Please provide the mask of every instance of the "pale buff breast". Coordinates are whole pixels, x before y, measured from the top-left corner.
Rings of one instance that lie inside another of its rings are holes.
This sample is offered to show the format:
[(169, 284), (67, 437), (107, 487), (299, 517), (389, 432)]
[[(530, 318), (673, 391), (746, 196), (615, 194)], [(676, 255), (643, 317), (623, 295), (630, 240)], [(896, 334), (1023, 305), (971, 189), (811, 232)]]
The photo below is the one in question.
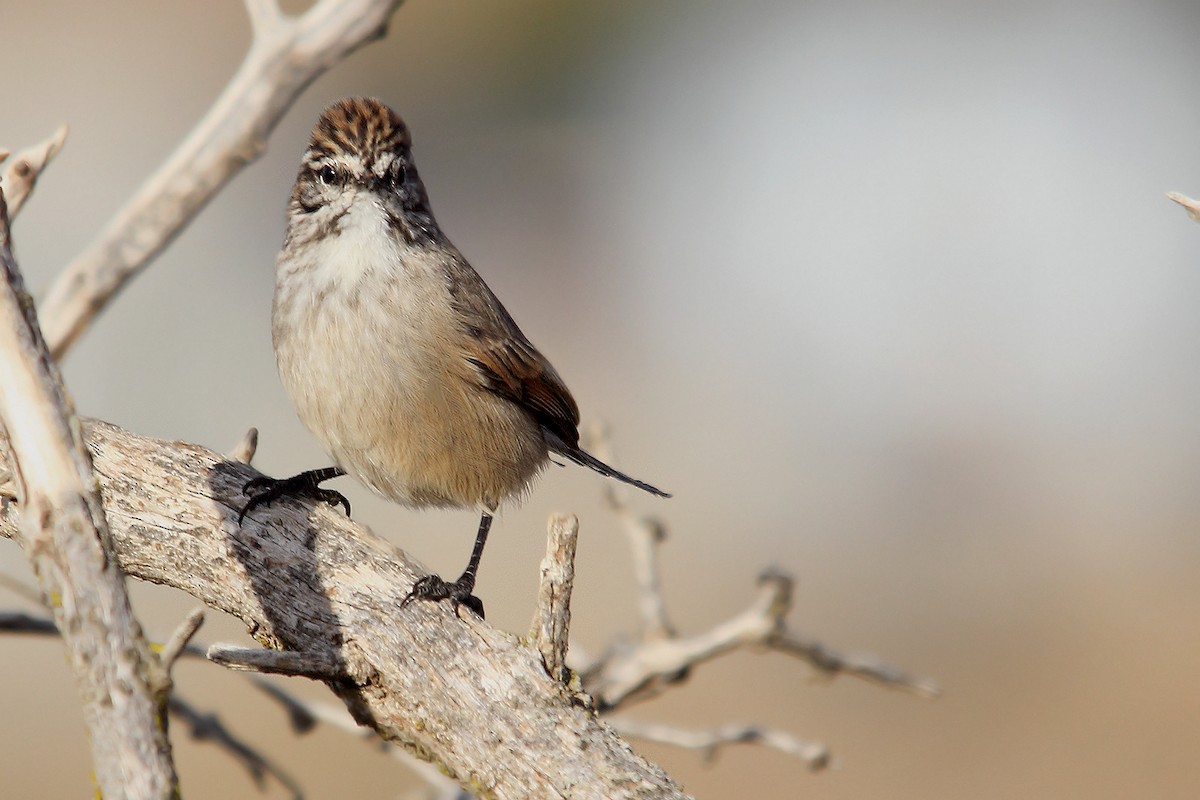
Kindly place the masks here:
[(351, 224), (343, 227), (340, 240), (309, 250), (303, 263), (280, 256), (273, 328), (279, 373), (302, 421), (341, 468), (383, 496), (409, 506), (455, 506), (493, 509), (505, 499), (519, 495), (545, 463), (546, 447), (541, 431), (519, 407), (481, 388), (465, 358), (438, 263), (425, 252), (372, 251), (381, 241), (394, 248), (395, 240)]

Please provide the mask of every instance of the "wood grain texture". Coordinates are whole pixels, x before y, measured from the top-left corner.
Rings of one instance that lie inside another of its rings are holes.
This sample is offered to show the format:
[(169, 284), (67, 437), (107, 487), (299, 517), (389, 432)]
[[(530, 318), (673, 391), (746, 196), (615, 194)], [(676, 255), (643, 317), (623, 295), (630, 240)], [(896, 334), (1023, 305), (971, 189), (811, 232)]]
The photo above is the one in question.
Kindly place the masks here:
[[(343, 677), (326, 681), (360, 723), (438, 765), (479, 797), (505, 798), (682, 798), (684, 792), (660, 769), (641, 758), (591, 712), (574, 704), (568, 691), (546, 674), (539, 652), (469, 614), (458, 619), (445, 604), (417, 603), (401, 611), (400, 604), (419, 571), (402, 551), (331, 509), (283, 500), (237, 526), (236, 511), (244, 502), (240, 488), (256, 471), (196, 445), (145, 438), (100, 421), (85, 421), (85, 439), (93, 456), (117, 558), (128, 575), (183, 590), (208, 605), (240, 618), (264, 647), (322, 655), (340, 665)], [(15, 536), (20, 516), (15, 503), (6, 497), (0, 512), (0, 535)]]
[(0, 443), (5, 454), (7, 479), (27, 511), (14, 531), (35, 574), (43, 602), (51, 609), (81, 696), (83, 717), (89, 734), (95, 783), (104, 797), (153, 800), (178, 796), (177, 780), (163, 720), (169, 678), (151, 652), (129, 602), (122, 573), (113, 565), (111, 541), (80, 424), (41, 334), (34, 307), (12, 253), (5, 197), (0, 191), (0, 428), (9, 433)]

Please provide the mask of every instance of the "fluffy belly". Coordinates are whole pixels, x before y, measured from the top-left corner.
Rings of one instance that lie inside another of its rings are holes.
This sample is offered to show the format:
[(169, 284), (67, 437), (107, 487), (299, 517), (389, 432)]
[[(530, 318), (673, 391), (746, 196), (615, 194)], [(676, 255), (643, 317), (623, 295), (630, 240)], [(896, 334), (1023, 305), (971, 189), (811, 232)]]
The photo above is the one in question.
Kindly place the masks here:
[(301, 420), (343, 470), (386, 498), (411, 507), (466, 507), (492, 509), (507, 499), (519, 496), (544, 465), (548, 454), (541, 430), (520, 408), (480, 387), (466, 361), (446, 352), (446, 345), (416, 338), (430, 331), (407, 331), (393, 318), (389, 328), (374, 327), (358, 308), (352, 321), (340, 317), (337, 305), (328, 302), (295, 320), (284, 332), (276, 330), (276, 354), (281, 377)]
[(545, 463), (546, 449), (540, 433), (532, 437), (528, 421), (517, 420), (500, 408), (489, 414), (443, 406), (439, 411), (400, 409), (397, 415), (374, 426), (380, 435), (368, 445), (335, 435), (326, 445), (339, 465), (381, 495), (411, 507), (450, 506), (494, 510), (502, 501), (519, 496)]

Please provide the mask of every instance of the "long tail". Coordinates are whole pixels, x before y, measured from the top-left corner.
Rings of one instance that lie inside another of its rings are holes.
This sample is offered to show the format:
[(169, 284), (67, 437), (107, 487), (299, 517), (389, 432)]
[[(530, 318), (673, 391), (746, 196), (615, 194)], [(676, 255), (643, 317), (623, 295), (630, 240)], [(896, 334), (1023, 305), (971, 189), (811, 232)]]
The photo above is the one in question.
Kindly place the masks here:
[(566, 458), (579, 465), (587, 467), (607, 477), (613, 478), (654, 495), (665, 498), (671, 498), (671, 494), (663, 491), (654, 486), (629, 476), (601, 461), (577, 446), (573, 447), (562, 441), (559, 437), (549, 434), (547, 437), (552, 451)]

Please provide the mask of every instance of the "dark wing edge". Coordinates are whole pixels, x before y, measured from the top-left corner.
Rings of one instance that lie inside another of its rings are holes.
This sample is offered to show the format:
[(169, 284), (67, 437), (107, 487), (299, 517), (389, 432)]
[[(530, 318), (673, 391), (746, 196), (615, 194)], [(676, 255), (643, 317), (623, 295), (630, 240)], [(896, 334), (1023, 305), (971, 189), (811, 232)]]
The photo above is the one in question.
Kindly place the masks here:
[(536, 349), (522, 337), (521, 341), (511, 338), (504, 341), (482, 341), (480, 349), (467, 358), (480, 374), (484, 388), (513, 402), (525, 409), (542, 428), (552, 433), (560, 440), (571, 446), (578, 446), (579, 411), (574, 399), (557, 374)]

